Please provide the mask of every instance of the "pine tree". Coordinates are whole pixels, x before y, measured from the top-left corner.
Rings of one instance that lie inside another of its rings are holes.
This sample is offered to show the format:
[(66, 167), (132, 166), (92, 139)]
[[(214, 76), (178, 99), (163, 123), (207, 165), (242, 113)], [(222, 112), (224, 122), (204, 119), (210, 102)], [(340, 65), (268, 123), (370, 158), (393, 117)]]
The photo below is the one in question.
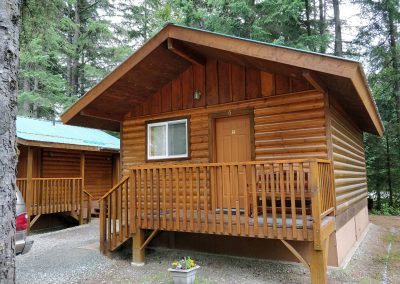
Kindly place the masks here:
[(368, 79), (380, 111), (382, 119), (385, 125), (385, 134), (381, 139), (366, 135), (367, 163), (370, 191), (374, 192), (378, 199), (378, 207), (386, 205), (393, 206), (400, 205), (400, 129), (399, 76), (400, 72), (398, 63), (399, 49), (398, 43), (399, 39), (397, 28), (400, 18), (400, 3), (395, 0), (386, 0), (380, 1), (365, 0), (357, 2), (363, 7), (362, 13), (367, 21), (371, 21), (361, 28), (355, 43), (359, 50), (365, 51), (362, 55), (368, 58), (370, 73)]

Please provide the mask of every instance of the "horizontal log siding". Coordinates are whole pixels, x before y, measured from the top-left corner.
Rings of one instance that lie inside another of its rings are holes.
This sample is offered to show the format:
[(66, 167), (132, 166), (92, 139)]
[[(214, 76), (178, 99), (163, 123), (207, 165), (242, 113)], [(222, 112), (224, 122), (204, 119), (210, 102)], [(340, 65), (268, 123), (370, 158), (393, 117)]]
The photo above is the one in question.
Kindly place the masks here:
[(165, 114), (138, 117), (126, 119), (123, 123), (122, 140), (122, 159), (124, 171), (124, 175), (128, 175), (127, 168), (145, 163), (145, 121), (155, 119), (180, 116), (184, 114), (190, 116), (190, 136), (191, 162), (209, 162), (209, 113), (248, 108), (254, 108), (255, 151), (257, 160), (265, 160), (295, 158), (327, 158), (327, 147), (323, 95), (313, 91), (306, 92), (290, 94), (249, 101), (245, 101), (241, 104), (235, 105), (227, 104), (204, 108), (198, 108), (185, 111), (178, 111)]
[(331, 119), (334, 172), (336, 193), (337, 213), (339, 214), (367, 197), (367, 184), (365, 158), (363, 139), (362, 132), (349, 123), (349, 119), (332, 106), (331, 111)]
[(80, 177), (80, 153), (77, 151), (61, 151), (54, 149), (43, 149), (42, 156), (42, 173), (41, 177), (51, 178), (55, 178)]
[(113, 185), (113, 163), (112, 154), (106, 153), (88, 153), (88, 151), (85, 155), (85, 190), (92, 195), (94, 200), (97, 200), (105, 194)]
[(315, 92), (299, 94), (271, 97), (262, 105), (255, 107), (255, 144), (256, 160), (263, 160), (299, 158), (316, 158), (327, 159), (327, 146), (325, 122), (324, 103), (323, 95)]

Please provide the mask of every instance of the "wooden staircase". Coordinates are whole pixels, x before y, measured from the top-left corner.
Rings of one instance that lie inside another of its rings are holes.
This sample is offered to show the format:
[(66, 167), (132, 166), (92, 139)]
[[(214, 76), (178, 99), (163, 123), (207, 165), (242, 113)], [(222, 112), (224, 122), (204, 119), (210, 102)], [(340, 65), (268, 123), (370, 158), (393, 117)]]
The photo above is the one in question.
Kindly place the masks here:
[(112, 252), (118, 248), (132, 237), (130, 222), (131, 217), (129, 207), (131, 197), (129, 193), (129, 187), (130, 177), (125, 177), (100, 199), (100, 248), (103, 253)]

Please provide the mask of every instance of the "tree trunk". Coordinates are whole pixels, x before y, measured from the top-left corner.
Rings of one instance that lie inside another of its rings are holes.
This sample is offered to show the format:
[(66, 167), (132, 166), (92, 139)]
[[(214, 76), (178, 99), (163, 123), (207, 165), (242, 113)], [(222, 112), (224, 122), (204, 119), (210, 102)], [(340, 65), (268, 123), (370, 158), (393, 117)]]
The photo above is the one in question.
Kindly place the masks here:
[(0, 111), (0, 217), (0, 283), (15, 283), (15, 219), (16, 197), (15, 193), (16, 183), (16, 175), (15, 177), (17, 158), (16, 133), (17, 95), (17, 75), (19, 48), (20, 14), (21, 0), (0, 0), (0, 7)]
[[(321, 39), (324, 35), (326, 30), (325, 13), (325, 5), (324, 0), (319, 0), (319, 33), (321, 37)], [(320, 49), (320, 53), (325, 53), (326, 51), (325, 45), (323, 44), (321, 44)]]
[(393, 190), (392, 185), (391, 166), (390, 150), (389, 139), (389, 133), (387, 130), (386, 137), (386, 153), (387, 171), (387, 175), (389, 194), (389, 206), (393, 206)]
[(342, 45), (341, 23), (340, 16), (340, 7), (339, 0), (333, 0), (334, 19), (335, 29), (335, 37), (334, 54), (337, 56), (343, 56)]
[(307, 35), (310, 36), (311, 36), (311, 32), (310, 15), (310, 5), (309, 0), (304, 0), (305, 4), (306, 21), (306, 25)]
[(80, 32), (81, 25), (80, 12), (81, 1), (78, 0), (74, 5), (74, 18), (73, 20), (75, 25), (74, 32), (72, 38), (72, 44), (74, 47), (75, 51), (73, 56), (71, 60), (71, 83), (70, 87), (72, 91), (72, 95), (77, 96), (79, 93), (79, 66), (80, 50), (79, 46)]
[(395, 78), (393, 79), (394, 84), (393, 88), (396, 101), (397, 105), (397, 111), (396, 109), (398, 123), (399, 121), (400, 123), (400, 81), (399, 83), (400, 78), (400, 74), (399, 59), (397, 49), (397, 28), (395, 24), (394, 15), (393, 16), (395, 7), (388, 7), (388, 19), (389, 33), (390, 47), (392, 67), (393, 69)]

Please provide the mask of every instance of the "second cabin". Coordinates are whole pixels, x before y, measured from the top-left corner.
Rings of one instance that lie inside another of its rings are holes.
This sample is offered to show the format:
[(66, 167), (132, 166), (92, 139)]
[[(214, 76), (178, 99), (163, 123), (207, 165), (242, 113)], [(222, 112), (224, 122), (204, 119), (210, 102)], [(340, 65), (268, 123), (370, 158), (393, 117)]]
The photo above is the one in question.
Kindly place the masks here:
[(100, 243), (102, 251), (113, 251), (129, 240), (133, 239), (133, 263), (144, 263), (144, 248), (149, 244), (180, 248), (205, 250), (210, 252), (299, 261), (310, 269), (313, 283), (325, 283), (327, 263), (337, 266), (342, 263), (357, 240), (362, 238), (368, 223), (366, 174), (363, 137), (363, 131), (381, 135), (383, 127), (363, 73), (362, 66), (357, 62), (174, 25), (167, 25), (83, 97), (62, 116), (64, 123), (117, 131), (121, 133), (121, 159), (124, 178), (101, 200)]
[[(114, 184), (118, 183), (120, 171), (119, 146), (119, 139), (99, 130), (65, 125), (57, 122), (21, 117), (17, 117), (16, 127), (17, 133), (17, 140), (19, 153), (17, 169), (17, 185), (25, 201), (28, 215), (32, 226), (36, 223), (40, 216), (55, 213), (61, 213), (73, 216), (81, 223), (85, 220), (89, 221), (93, 210), (99, 209), (98, 201)], [(41, 227), (47, 227), (57, 219), (48, 217)], [(37, 229), (37, 225), (32, 228)]]

